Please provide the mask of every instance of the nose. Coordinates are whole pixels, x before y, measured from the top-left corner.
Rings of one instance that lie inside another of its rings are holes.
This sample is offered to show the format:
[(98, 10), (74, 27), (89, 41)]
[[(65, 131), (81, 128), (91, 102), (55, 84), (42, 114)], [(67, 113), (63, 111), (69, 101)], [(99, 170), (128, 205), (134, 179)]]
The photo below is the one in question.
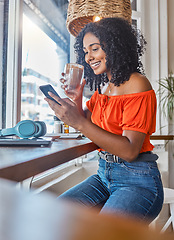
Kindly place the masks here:
[(91, 60), (95, 59), (94, 58), (93, 54), (90, 52), (89, 51), (87, 55), (86, 53), (85, 60), (88, 64), (89, 64)]

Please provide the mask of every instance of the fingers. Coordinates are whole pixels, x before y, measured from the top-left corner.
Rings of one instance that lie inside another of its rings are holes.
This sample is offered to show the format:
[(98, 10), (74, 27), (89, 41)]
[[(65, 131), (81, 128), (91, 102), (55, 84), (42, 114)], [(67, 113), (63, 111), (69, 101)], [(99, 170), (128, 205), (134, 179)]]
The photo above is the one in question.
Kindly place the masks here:
[(64, 85), (61, 85), (61, 88), (65, 91), (67, 89), (68, 85), (66, 84), (67, 80), (64, 78), (65, 74), (64, 73), (60, 74), (64, 77), (60, 79), (60, 82)]
[(57, 106), (62, 106), (60, 105), (54, 101), (48, 98), (44, 98), (45, 102), (46, 100), (47, 102), (53, 111), (54, 111)]
[(59, 101), (62, 99), (60, 97), (55, 95), (51, 92), (49, 90), (48, 94), (59, 103)]
[(61, 88), (65, 90), (67, 89), (68, 85), (61, 85)]
[[(69, 105), (74, 106), (75, 105), (74, 102), (73, 102), (68, 98), (64, 98), (64, 102), (68, 104)], [(64, 104), (64, 106), (65, 106), (65, 105)]]
[(65, 81), (66, 83), (65, 74), (63, 71), (61, 74), (63, 78), (60, 79), (60, 82), (64, 84)]
[(52, 92), (48, 92), (49, 95), (53, 98), (62, 106), (67, 106), (65, 105), (69, 104), (73, 106), (75, 104), (68, 98), (62, 98), (64, 99), (57, 97), (59, 96), (54, 95)]
[(65, 78), (61, 78), (60, 81), (60, 82), (64, 84), (67, 80)]

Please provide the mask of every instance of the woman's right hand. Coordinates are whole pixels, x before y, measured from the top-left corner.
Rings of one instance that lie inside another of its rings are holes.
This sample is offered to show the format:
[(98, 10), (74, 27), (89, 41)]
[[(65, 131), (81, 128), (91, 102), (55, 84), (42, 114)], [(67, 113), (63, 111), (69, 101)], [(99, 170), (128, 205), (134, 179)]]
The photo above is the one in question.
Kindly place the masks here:
[(65, 90), (64, 91), (67, 97), (74, 101), (74, 102), (79, 101), (79, 98), (82, 99), (83, 91), (84, 87), (86, 83), (85, 79), (83, 79), (82, 84), (81, 84), (79, 89), (77, 91), (71, 92), (73, 91), (69, 92), (67, 89), (66, 80), (64, 77), (65, 75), (66, 74), (62, 73), (62, 78), (60, 80), (61, 84), (62, 82), (61, 88)]

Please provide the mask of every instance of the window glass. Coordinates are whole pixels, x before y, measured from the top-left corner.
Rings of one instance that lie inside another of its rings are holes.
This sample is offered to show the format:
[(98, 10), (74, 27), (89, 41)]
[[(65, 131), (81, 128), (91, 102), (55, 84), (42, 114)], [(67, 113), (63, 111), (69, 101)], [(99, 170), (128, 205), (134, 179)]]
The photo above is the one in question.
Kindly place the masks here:
[(22, 52), (22, 72), (21, 95), (21, 120), (27, 119), (44, 121), (47, 125), (47, 132), (53, 132), (53, 126), (54, 122), (53, 117), (53, 112), (45, 101), (44, 96), (41, 92), (39, 88), (40, 85), (50, 84), (60, 93), (61, 90), (59, 81), (64, 64), (68, 61), (68, 54), (60, 51), (59, 47), (52, 39), (24, 14), (23, 17), (23, 29)]
[(131, 0), (131, 6), (132, 10), (137, 11), (137, 0)]
[(132, 25), (136, 27), (136, 28), (141, 30), (142, 26), (142, 20), (141, 22), (142, 16), (142, 11), (141, 13), (142, 9), (141, 11), (142, 0), (131, 0), (132, 14)]
[(137, 20), (136, 19), (132, 19), (132, 24), (136, 29), (137, 27)]

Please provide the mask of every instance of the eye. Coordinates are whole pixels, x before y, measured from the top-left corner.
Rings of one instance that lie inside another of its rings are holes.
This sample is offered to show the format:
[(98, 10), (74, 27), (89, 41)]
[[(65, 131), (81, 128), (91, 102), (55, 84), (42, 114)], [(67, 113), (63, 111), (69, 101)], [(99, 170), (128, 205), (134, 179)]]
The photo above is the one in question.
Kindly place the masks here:
[(93, 48), (92, 51), (94, 52), (98, 50), (100, 48), (97, 47), (95, 48)]
[(88, 53), (89, 52), (84, 52), (84, 55), (87, 55)]

